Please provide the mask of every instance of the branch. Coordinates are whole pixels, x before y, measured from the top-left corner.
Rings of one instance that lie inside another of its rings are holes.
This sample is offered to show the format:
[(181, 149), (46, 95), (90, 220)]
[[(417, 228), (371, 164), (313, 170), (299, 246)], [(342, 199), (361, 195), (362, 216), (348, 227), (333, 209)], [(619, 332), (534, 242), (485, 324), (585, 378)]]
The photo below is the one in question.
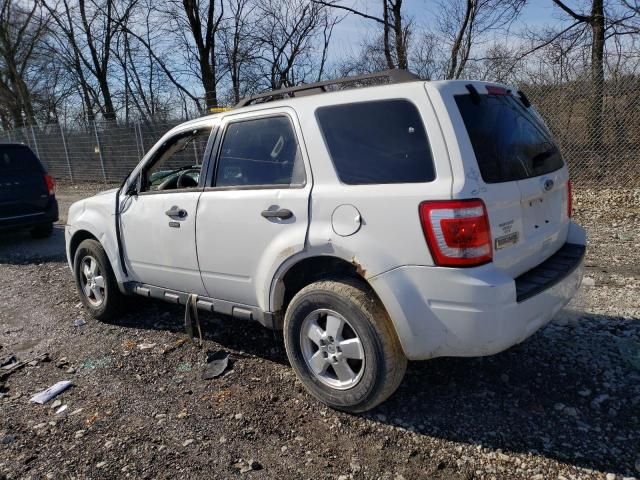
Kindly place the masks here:
[(517, 62), (523, 59), (527, 56), (547, 46), (552, 43), (570, 30), (579, 25), (583, 21), (577, 21), (575, 22), (546, 41), (527, 51), (519, 55), (515, 60)]
[(591, 21), (593, 17), (579, 14), (574, 11), (566, 5), (560, 0), (552, 0), (555, 4), (576, 20), (580, 22), (584, 22), (587, 23)]
[(341, 9), (370, 20), (373, 20), (383, 25), (391, 26), (389, 23), (378, 17), (372, 16), (349, 7), (337, 4), (331, 1), (321, 0), (311, 0), (311, 2), (320, 5), (327, 7)]

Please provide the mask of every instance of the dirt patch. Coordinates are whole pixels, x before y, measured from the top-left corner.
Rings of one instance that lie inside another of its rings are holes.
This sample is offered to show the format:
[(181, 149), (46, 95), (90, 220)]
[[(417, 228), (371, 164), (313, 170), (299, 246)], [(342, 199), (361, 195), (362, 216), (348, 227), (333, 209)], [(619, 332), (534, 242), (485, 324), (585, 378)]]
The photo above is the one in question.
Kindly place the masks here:
[[(99, 323), (87, 317), (81, 307), (64, 255), (62, 237), (55, 235), (47, 241), (31, 240), (28, 235), (13, 234), (0, 237), (0, 357), (15, 351), (24, 360), (48, 351), (51, 361), (26, 366), (9, 377), (0, 393), (0, 478), (82, 477), (101, 478), (374, 478), (390, 479), (595, 478), (634, 476), (640, 463), (640, 373), (633, 361), (640, 338), (639, 286), (638, 191), (575, 192), (576, 219), (587, 226), (590, 237), (587, 284), (572, 305), (554, 322), (526, 342), (498, 355), (482, 358), (444, 358), (411, 364), (401, 388), (390, 400), (366, 415), (354, 416), (330, 410), (308, 396), (289, 368), (280, 338), (256, 324), (201, 313), (205, 325), (203, 349), (183, 342), (182, 309), (138, 298), (117, 323)], [(202, 380), (209, 349), (229, 352), (229, 366), (221, 378)], [(44, 406), (30, 403), (28, 398), (61, 380), (71, 380), (75, 385)], [(57, 189), (61, 207), (105, 186)], [(73, 326), (80, 317), (87, 324)]]

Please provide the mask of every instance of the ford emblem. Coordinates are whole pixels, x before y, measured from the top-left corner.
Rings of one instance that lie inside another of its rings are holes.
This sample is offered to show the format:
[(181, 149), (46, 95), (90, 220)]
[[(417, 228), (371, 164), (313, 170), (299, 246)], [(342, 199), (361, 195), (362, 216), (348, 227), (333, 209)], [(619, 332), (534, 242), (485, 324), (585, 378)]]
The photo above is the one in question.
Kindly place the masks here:
[(554, 181), (551, 179), (547, 179), (546, 181), (545, 179), (543, 186), (545, 191), (551, 191), (554, 185)]

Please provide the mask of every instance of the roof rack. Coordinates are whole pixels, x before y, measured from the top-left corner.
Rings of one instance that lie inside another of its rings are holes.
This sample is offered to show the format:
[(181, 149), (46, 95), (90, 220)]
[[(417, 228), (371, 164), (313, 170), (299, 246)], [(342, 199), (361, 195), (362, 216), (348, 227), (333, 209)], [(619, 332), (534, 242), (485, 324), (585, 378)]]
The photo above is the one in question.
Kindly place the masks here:
[(420, 77), (406, 70), (396, 69), (387, 70), (361, 75), (341, 78), (308, 84), (302, 84), (297, 86), (264, 92), (241, 99), (234, 107), (237, 108), (247, 106), (259, 100), (263, 103), (274, 100), (277, 97), (290, 97), (311, 95), (326, 92), (328, 86), (333, 86), (372, 80), (374, 79), (387, 78), (389, 83), (392, 84), (420, 80)]

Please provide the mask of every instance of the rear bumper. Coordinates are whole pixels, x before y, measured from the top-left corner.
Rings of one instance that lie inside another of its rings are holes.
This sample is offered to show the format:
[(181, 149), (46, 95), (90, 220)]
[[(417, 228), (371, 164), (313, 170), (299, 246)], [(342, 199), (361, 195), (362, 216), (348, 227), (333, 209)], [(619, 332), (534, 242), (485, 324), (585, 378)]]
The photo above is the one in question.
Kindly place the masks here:
[[(524, 278), (529, 282), (536, 277), (524, 275), (515, 280), (490, 264), (475, 268), (465, 269), (413, 266), (400, 267), (370, 279), (371, 284), (383, 302), (392, 320), (406, 356), (413, 361), (443, 356), (481, 356), (495, 354), (523, 341), (549, 322), (574, 296), (581, 284), (584, 265), (584, 248), (578, 248), (582, 252), (567, 269), (542, 288), (524, 298), (520, 295)], [(576, 245), (584, 245), (584, 231), (576, 225), (572, 225), (573, 233), (568, 240)]]
[(14, 230), (26, 228), (29, 228), (43, 224), (55, 223), (58, 219), (58, 204), (56, 198), (52, 197), (43, 211), (20, 215), (18, 214), (10, 216), (0, 217), (0, 231)]

